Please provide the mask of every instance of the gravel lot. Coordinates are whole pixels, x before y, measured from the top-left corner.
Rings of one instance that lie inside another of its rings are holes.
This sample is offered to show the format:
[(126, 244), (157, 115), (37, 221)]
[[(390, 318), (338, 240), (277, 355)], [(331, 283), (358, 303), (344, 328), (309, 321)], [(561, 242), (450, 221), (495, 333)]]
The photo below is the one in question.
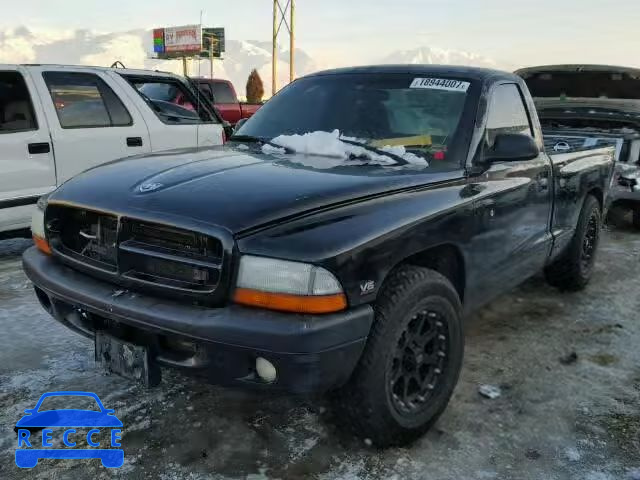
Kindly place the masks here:
[[(30, 245), (29, 241), (0, 241), (0, 478), (149, 478), (172, 479), (226, 478), (413, 479), (640, 479), (640, 235), (621, 220), (604, 232), (594, 281), (585, 292), (564, 295), (547, 286), (537, 277), (468, 318), (466, 357), (461, 379), (447, 411), (429, 434), (410, 447), (380, 451), (342, 432), (323, 399), (268, 396), (207, 386), (165, 371), (162, 386), (148, 390), (117, 377), (103, 375), (93, 363), (93, 343), (56, 324), (41, 308), (21, 268), (20, 253)], [(25, 408), (31, 408), (43, 392), (55, 390), (85, 390), (97, 393), (107, 408), (113, 408), (123, 423), (124, 467), (114, 470), (103, 469), (99, 461), (43, 460), (32, 470), (17, 469), (13, 460), (16, 438), (13, 428)], [(494, 400), (477, 393), (480, 384), (497, 385), (503, 394)]]

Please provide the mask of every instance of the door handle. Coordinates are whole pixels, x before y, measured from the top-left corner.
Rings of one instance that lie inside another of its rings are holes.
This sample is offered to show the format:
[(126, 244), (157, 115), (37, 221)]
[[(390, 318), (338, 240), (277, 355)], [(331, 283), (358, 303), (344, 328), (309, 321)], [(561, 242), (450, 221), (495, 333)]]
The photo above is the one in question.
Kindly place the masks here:
[(143, 145), (143, 141), (141, 137), (127, 137), (126, 139), (126, 143), (128, 147), (142, 147)]
[(50, 152), (50, 144), (47, 142), (42, 142), (40, 143), (29, 143), (28, 146), (28, 150), (29, 154), (45, 154)]

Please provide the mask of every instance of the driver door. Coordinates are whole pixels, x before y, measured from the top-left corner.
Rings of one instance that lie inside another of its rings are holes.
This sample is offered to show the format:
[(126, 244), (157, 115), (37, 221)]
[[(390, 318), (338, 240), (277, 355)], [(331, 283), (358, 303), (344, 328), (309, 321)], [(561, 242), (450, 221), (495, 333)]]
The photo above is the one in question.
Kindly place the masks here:
[(483, 304), (505, 290), (505, 286), (515, 286), (542, 269), (548, 257), (551, 245), (550, 223), (552, 210), (551, 165), (549, 157), (544, 153), (539, 131), (533, 125), (520, 87), (515, 82), (496, 85), (491, 96), (480, 159), (493, 145), (496, 135), (500, 133), (519, 133), (534, 137), (541, 151), (537, 157), (526, 161), (505, 160), (494, 162), (480, 174), (470, 180), (469, 187), (474, 194), (474, 224), (475, 234), (472, 240), (472, 266), (469, 271), (474, 273), (475, 278), (469, 279), (477, 286), (473, 290), (477, 295), (476, 304)]

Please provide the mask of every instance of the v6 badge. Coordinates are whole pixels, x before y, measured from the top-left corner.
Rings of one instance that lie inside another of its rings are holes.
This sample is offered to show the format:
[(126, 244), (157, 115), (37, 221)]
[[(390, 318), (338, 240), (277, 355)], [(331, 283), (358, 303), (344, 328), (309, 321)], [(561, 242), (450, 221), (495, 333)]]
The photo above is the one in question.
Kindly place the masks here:
[(375, 281), (371, 280), (369, 280), (360, 284), (360, 294), (363, 295), (370, 293), (375, 290)]

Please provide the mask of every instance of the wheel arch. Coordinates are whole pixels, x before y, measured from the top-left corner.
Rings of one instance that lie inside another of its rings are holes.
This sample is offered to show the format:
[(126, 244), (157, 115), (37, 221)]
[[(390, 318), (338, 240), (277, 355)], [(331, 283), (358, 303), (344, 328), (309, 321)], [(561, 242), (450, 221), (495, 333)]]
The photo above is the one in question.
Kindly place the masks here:
[(452, 243), (444, 243), (438, 245), (432, 246), (420, 251), (411, 254), (401, 259), (385, 276), (385, 281), (399, 266), (406, 265), (412, 265), (431, 269), (443, 275), (451, 282), (459, 296), (461, 302), (464, 302), (466, 283), (466, 273), (464, 256), (460, 247)]
[(598, 201), (600, 206), (601, 211), (603, 211), (604, 205), (604, 194), (603, 189), (597, 186), (593, 186), (587, 190), (585, 197), (585, 199), (590, 195), (595, 197)]

